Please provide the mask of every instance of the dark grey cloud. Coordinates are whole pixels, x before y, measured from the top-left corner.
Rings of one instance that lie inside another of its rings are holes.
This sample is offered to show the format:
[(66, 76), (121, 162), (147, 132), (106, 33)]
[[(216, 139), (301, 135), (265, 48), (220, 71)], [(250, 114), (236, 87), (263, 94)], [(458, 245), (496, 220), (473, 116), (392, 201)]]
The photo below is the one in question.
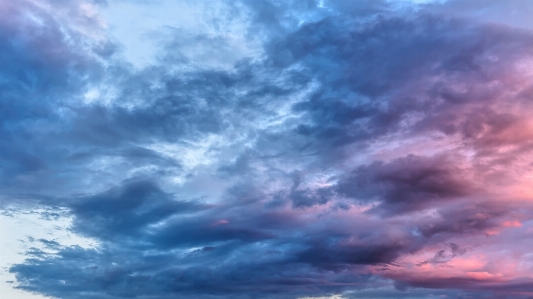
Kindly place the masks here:
[(153, 182), (145, 181), (132, 181), (120, 187), (109, 190), (102, 194), (79, 200), (71, 205), (72, 212), (76, 215), (76, 220), (73, 225), (77, 231), (99, 239), (109, 239), (115, 237), (127, 237), (138, 238), (142, 233), (140, 229), (148, 225), (163, 221), (168, 217), (182, 213), (191, 212), (202, 207), (194, 203), (186, 202), (180, 202), (172, 199), (170, 195), (165, 193), (161, 190)]
[(375, 209), (389, 209), (395, 212), (402, 212), (420, 209), (431, 205), (431, 201), (453, 200), (473, 194), (475, 190), (475, 183), (469, 181), (469, 176), (466, 171), (454, 165), (454, 159), (450, 157), (436, 157), (428, 158), (409, 155), (392, 161), (386, 164), (382, 162), (375, 162), (370, 165), (360, 167), (338, 182), (338, 193), (365, 202), (377, 201), (379, 205)]

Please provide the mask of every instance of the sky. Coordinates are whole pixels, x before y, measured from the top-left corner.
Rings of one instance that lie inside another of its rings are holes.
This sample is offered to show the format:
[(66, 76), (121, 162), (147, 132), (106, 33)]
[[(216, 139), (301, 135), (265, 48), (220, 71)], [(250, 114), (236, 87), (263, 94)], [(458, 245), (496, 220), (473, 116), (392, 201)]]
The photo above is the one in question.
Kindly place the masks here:
[(519, 0), (0, 0), (0, 294), (5, 298), (112, 299), (127, 298), (150, 299), (192, 298), (203, 299), (375, 299), (390, 298), (533, 299), (533, 32), (533, 1)]

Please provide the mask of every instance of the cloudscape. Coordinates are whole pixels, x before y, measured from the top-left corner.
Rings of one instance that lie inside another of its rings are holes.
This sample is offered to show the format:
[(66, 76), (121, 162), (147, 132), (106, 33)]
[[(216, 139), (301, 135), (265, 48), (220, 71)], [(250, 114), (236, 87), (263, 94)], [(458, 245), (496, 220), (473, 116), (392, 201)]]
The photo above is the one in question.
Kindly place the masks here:
[(533, 1), (525, 0), (111, 0), (0, 0), (0, 293), (7, 298), (113, 299), (124, 298), (155, 299), (185, 298), (216, 299), (484, 298), (533, 298), (533, 36)]

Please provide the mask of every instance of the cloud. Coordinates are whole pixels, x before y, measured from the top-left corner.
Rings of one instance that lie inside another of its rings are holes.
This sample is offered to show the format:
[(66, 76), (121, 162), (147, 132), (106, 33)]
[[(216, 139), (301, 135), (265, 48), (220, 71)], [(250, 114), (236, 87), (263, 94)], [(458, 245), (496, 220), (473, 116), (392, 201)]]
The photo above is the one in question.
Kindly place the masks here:
[[(500, 296), (530, 296), (530, 273), (527, 237), (533, 232), (530, 182), (532, 158), (530, 101), (533, 34), (526, 30), (442, 14), (438, 4), (400, 7), (373, 1), (352, 4), (342, 1), (262, 1), (222, 2), (224, 27), (208, 17), (204, 23), (214, 28), (210, 33), (165, 28), (160, 34), (159, 59), (150, 65), (134, 68), (124, 57), (119, 41), (109, 37), (98, 10), (106, 7), (104, 2), (22, 1), (20, 5), (0, 4), (0, 47), (2, 51), (0, 77), (0, 138), (0, 187), (2, 206), (17, 204), (31, 210), (36, 204), (67, 209), (73, 220), (70, 232), (97, 240), (98, 246), (89, 249), (45, 239), (35, 242), (25, 261), (10, 267), (20, 289), (60, 298), (171, 298), (178, 296), (201, 298), (292, 298), (335, 295), (360, 298), (428, 297), (438, 296), (490, 298)], [(220, 33), (237, 21), (238, 38)], [(505, 268), (492, 262), (505, 258)], [(247, 51), (252, 44), (262, 50)]]
[(470, 195), (475, 192), (475, 182), (470, 182), (467, 171), (456, 167), (452, 158), (448, 157), (436, 157), (428, 158), (409, 155), (409, 156), (396, 159), (386, 164), (382, 162), (376, 162), (367, 166), (361, 166), (339, 182), (337, 191), (344, 195), (355, 198), (364, 202), (375, 201), (379, 203), (377, 209), (388, 209), (398, 212), (409, 211), (426, 208), (435, 204), (434, 201), (443, 201), (456, 199)]

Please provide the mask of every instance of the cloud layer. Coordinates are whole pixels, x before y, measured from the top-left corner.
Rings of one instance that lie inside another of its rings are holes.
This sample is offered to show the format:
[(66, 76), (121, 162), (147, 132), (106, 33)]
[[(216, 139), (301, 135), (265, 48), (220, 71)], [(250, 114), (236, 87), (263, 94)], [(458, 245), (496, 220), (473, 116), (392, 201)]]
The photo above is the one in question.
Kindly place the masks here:
[[(428, 298), (441, 295), (457, 298), (531, 298), (533, 294), (533, 258), (529, 252), (533, 233), (533, 129), (531, 100), (533, 96), (533, 32), (526, 27), (453, 12), (457, 2), (438, 4), (403, 4), (373, 1), (245, 1), (216, 3), (216, 13), (203, 15), (205, 32), (188, 32), (182, 28), (163, 28), (157, 34), (157, 55), (149, 65), (139, 67), (126, 60), (120, 38), (112, 35), (102, 13), (113, 1), (0, 1), (0, 175), (0, 205), (31, 209), (42, 206), (66, 209), (73, 220), (71, 232), (97, 241), (97, 247), (64, 246), (52, 240), (33, 240), (35, 250), (27, 252), (26, 262), (11, 266), (20, 289), (58, 298), (292, 298), (338, 295), (348, 298)], [(152, 8), (162, 4), (156, 1), (136, 4)], [(506, 6), (504, 1), (483, 4)]]

